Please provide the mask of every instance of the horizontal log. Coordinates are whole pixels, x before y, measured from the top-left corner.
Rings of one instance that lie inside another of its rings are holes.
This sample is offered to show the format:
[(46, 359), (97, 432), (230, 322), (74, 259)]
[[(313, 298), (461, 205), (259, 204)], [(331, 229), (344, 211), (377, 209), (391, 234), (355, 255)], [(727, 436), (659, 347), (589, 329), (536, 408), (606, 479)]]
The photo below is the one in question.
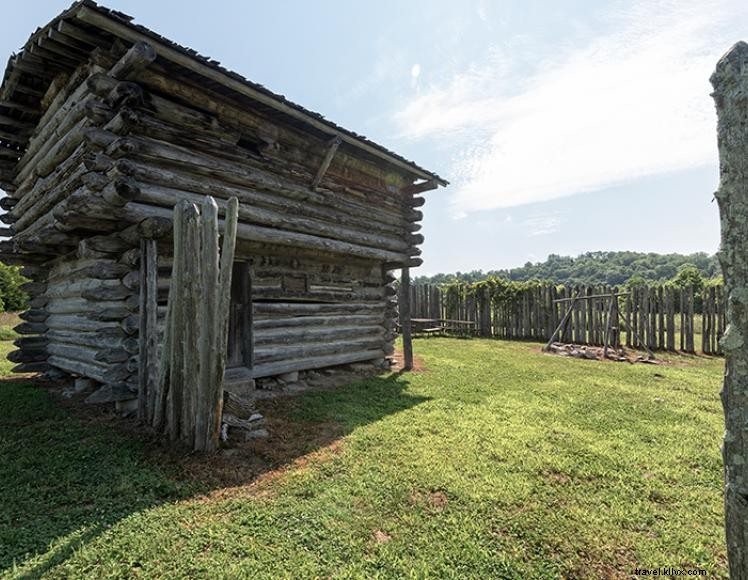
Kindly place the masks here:
[(255, 319), (253, 323), (253, 327), (258, 334), (264, 329), (286, 329), (299, 326), (312, 328), (316, 327), (333, 326), (339, 325), (344, 326), (358, 325), (367, 326), (380, 325), (383, 320), (383, 313), (360, 315), (340, 315), (328, 314), (324, 316), (300, 316), (284, 318), (265, 318)]
[(46, 361), (48, 357), (46, 350), (40, 350), (34, 351), (26, 349), (21, 350), (15, 350), (8, 353), (7, 358), (10, 362), (17, 363), (29, 363)]
[(116, 259), (123, 252), (132, 247), (118, 236), (109, 236), (94, 236), (82, 239), (78, 245), (77, 254), (79, 258), (84, 259), (103, 258), (112, 260)]
[(66, 280), (80, 279), (84, 278), (104, 280), (113, 280), (120, 279), (130, 271), (130, 268), (126, 265), (110, 259), (83, 259), (74, 264), (63, 272), (57, 272), (52, 276), (51, 280), (56, 280), (62, 277)]
[(68, 298), (50, 301), (46, 306), (46, 310), (51, 314), (83, 314), (97, 320), (120, 320), (133, 313), (133, 307), (122, 300), (92, 302), (82, 298)]
[(93, 348), (123, 348), (133, 355), (138, 349), (137, 338), (125, 338), (126, 334), (122, 330), (120, 336), (108, 336), (100, 332), (82, 332), (67, 330), (50, 329), (45, 336), (51, 341), (73, 345), (85, 346)]
[(343, 339), (353, 338), (362, 340), (366, 339), (381, 340), (384, 334), (383, 326), (369, 325), (371, 326), (342, 326), (316, 327), (302, 326), (258, 329), (254, 329), (254, 341), (258, 348), (269, 345), (278, 345), (282, 344), (291, 345), (313, 341), (318, 342), (335, 341), (339, 342)]
[(43, 178), (31, 179), (24, 183), (17, 192), (21, 199), (11, 213), (20, 219), (27, 214), (40, 215), (60, 199), (75, 188), (87, 170), (83, 162), (85, 155), (85, 147), (81, 144), (74, 152), (49, 175)]
[(35, 373), (46, 372), (50, 367), (48, 359), (46, 362), (38, 362), (22, 363), (13, 367), (10, 372), (17, 373)]
[(255, 365), (252, 370), (252, 378), (258, 378), (282, 374), (295, 371), (316, 369), (369, 360), (384, 358), (384, 352), (380, 349), (370, 349), (372, 350), (348, 351), (341, 353), (322, 356), (288, 360), (259, 364)]
[(359, 339), (311, 344), (302, 344), (280, 345), (257, 346), (254, 351), (254, 360), (259, 364), (278, 361), (309, 358), (315, 356), (328, 356), (353, 351), (377, 349), (381, 348), (384, 342), (381, 337), (365, 337)]
[(153, 47), (148, 43), (137, 41), (133, 45), (114, 65), (109, 72), (110, 76), (117, 79), (126, 79), (138, 71), (146, 67), (156, 59), (157, 55)]
[[(78, 138), (82, 137), (80, 130), (88, 121), (85, 117), (87, 87), (79, 76), (75, 75), (70, 82), (78, 83), (77, 87), (69, 93), (60, 92), (56, 98), (39, 121), (35, 132), (31, 137), (25, 152), (18, 165), (20, 169), (16, 183), (20, 184), (30, 176), (32, 171), (40, 175), (46, 175), (38, 171), (43, 159), (46, 165), (48, 160), (56, 157), (57, 146), (78, 129)], [(94, 97), (88, 96), (89, 101)]]
[(124, 299), (129, 297), (132, 295), (132, 291), (126, 288), (120, 283), (118, 286), (87, 289), (81, 292), (82, 297), (92, 301), (107, 301)]
[(258, 162), (250, 156), (243, 157), (236, 155), (234, 159), (219, 158), (190, 148), (163, 142), (143, 136), (131, 136), (115, 139), (107, 149), (108, 154), (115, 158), (142, 159), (153, 163), (175, 167), (182, 171), (210, 178), (214, 181), (254, 188), (303, 200), (316, 201), (324, 206), (343, 210), (354, 215), (365, 215), (372, 221), (402, 226), (413, 219), (417, 214), (412, 210), (400, 206), (392, 213), (386, 211), (380, 198), (378, 204), (349, 201), (350, 196), (329, 192), (311, 191), (308, 186), (294, 183), (284, 179), (276, 173), (270, 172), (250, 164)]
[(18, 338), (13, 341), (15, 346), (21, 349), (44, 349), (49, 342), (49, 338), (46, 334), (42, 336), (31, 336)]
[(95, 360), (107, 363), (116, 363), (127, 362), (131, 355), (125, 348), (101, 348), (95, 356)]
[(46, 310), (40, 309), (30, 309), (20, 314), (19, 317), (24, 320), (30, 322), (44, 322), (50, 314)]
[[(338, 240), (363, 244), (375, 248), (403, 252), (407, 250), (408, 245), (402, 238), (373, 234), (362, 229), (356, 229), (314, 218), (306, 218), (287, 210), (279, 212), (240, 203), (239, 210), (239, 221), (244, 224), (256, 224)], [(206, 198), (202, 195), (167, 187), (138, 183), (136, 187), (140, 191), (136, 198), (142, 203), (147, 203), (162, 207), (173, 208), (182, 198), (199, 205)], [(227, 202), (218, 198), (219, 214), (224, 215)]]
[(124, 382), (118, 383), (109, 383), (102, 386), (86, 398), (84, 402), (88, 404), (107, 404), (135, 399), (137, 396), (137, 392)]
[(116, 327), (119, 323), (116, 321), (104, 321), (94, 320), (84, 315), (69, 315), (55, 314), (49, 316), (45, 324), (51, 329), (68, 330), (72, 330), (84, 332), (94, 332), (109, 327)]
[[(362, 245), (306, 234), (274, 229), (262, 226), (238, 224), (237, 229), (237, 240), (261, 242), (293, 247), (308, 248), (330, 253), (356, 256), (362, 258), (397, 263), (402, 263), (408, 259), (406, 255)], [(123, 210), (122, 217), (132, 224), (148, 217), (158, 217), (171, 218), (172, 211), (164, 208), (131, 202)], [(224, 220), (219, 220), (219, 229), (223, 232)], [(102, 207), (102, 217), (105, 212)]]
[(268, 192), (232, 184), (220, 179), (208, 179), (204, 176), (190, 173), (191, 167), (177, 168), (169, 168), (158, 165), (156, 161), (139, 161), (132, 159), (119, 159), (115, 165), (118, 172), (124, 175), (129, 175), (143, 183), (164, 186), (201, 195), (210, 195), (216, 198), (227, 199), (234, 197), (249, 205), (327, 221), (331, 223), (362, 229), (369, 232), (381, 233), (396, 236), (402, 235), (404, 226), (381, 223), (371, 217), (376, 208), (372, 206), (357, 206), (343, 200), (333, 203), (333, 196), (321, 196), (300, 188), (291, 193), (281, 188)]
[[(106, 363), (96, 360), (96, 355), (100, 352), (99, 349), (84, 346), (52, 342), (47, 346), (47, 350), (52, 357), (58, 357), (85, 363), (97, 368), (102, 378), (105, 372), (109, 369), (110, 365)], [(93, 376), (89, 378), (97, 378)]]
[(15, 326), (14, 329), (18, 334), (27, 335), (44, 334), (48, 329), (46, 324), (38, 322), (24, 322)]
[(66, 133), (58, 139), (50, 142), (53, 143), (49, 149), (39, 152), (44, 156), (38, 159), (34, 158), (19, 173), (15, 180), (15, 184), (19, 185), (29, 177), (33, 167), (34, 176), (43, 177), (48, 175), (62, 162), (72, 154), (75, 149), (84, 141), (84, 131), (91, 122), (84, 116)]
[[(240, 124), (248, 129), (252, 128), (263, 129), (263, 119), (258, 117), (256, 113), (247, 110), (239, 105), (233, 105), (224, 98), (217, 94), (212, 94), (203, 87), (196, 87), (176, 79), (166, 71), (158, 70), (158, 67), (153, 67), (139, 76), (139, 81), (163, 94), (173, 95), (183, 102), (188, 102), (217, 116), (221, 119), (229, 119)], [(341, 167), (355, 167), (362, 172), (367, 169), (371, 172), (379, 167), (378, 163), (362, 160), (359, 156), (354, 156), (343, 150), (339, 155)], [(309, 158), (311, 152), (303, 149), (304, 144), (309, 147), (308, 134), (290, 127), (284, 129), (284, 136), (291, 140), (297, 136), (292, 142), (294, 148), (301, 149), (300, 158)], [(315, 170), (320, 164), (323, 150), (311, 162)], [(413, 174), (413, 167), (397, 161), (408, 174)], [(403, 177), (400, 181), (401, 187), (413, 178), (407, 180)], [(354, 150), (360, 148), (360, 142), (354, 140)], [(332, 136), (328, 127), (323, 133)], [(337, 167), (332, 166), (330, 171), (340, 171)], [(422, 174), (425, 179), (432, 179), (426, 174)], [(390, 164), (388, 173), (394, 173)], [(274, 127), (276, 134), (281, 129)], [(350, 141), (349, 137), (344, 136), (344, 140)], [(376, 155), (381, 157), (381, 151)], [(318, 150), (318, 146), (312, 148)]]
[(43, 267), (35, 265), (29, 265), (27, 266), (23, 266), (20, 270), (21, 275), (25, 277), (39, 282), (46, 281), (49, 272), (48, 268)]
[(47, 363), (52, 366), (72, 374), (93, 379), (100, 382), (105, 382), (104, 375), (106, 368), (102, 365), (89, 363), (75, 359), (67, 358), (63, 356), (52, 355), (47, 359)]
[(381, 302), (372, 302), (328, 304), (322, 303), (309, 304), (303, 303), (277, 302), (258, 302), (253, 305), (255, 314), (264, 314), (280, 316), (313, 316), (339, 314), (360, 314), (365, 313), (369, 314), (382, 312), (385, 305)]
[(106, 185), (102, 191), (102, 196), (104, 200), (113, 205), (120, 207), (137, 198), (140, 194), (138, 184), (130, 178), (124, 177), (118, 177)]
[(115, 296), (108, 298), (97, 298), (103, 300), (117, 300), (125, 298), (132, 292), (124, 287), (119, 280), (104, 280), (85, 278), (84, 279), (72, 280), (63, 284), (52, 284), (48, 286), (45, 294), (47, 298), (55, 298), (78, 297), (89, 298), (86, 294), (92, 291), (98, 291), (102, 293), (94, 295), (98, 297), (102, 295), (107, 291)]
[(15, 199), (10, 197), (5, 197), (0, 200), (0, 208), (7, 211), (11, 210), (15, 207), (18, 202), (19, 201)]

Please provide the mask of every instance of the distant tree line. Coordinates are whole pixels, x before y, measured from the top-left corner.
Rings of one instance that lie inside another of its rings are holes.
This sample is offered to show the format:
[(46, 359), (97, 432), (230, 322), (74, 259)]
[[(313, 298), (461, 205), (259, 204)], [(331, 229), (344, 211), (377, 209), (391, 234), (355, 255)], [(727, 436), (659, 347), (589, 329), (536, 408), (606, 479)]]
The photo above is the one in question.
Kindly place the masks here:
[(456, 282), (472, 283), (493, 278), (522, 282), (534, 280), (550, 281), (557, 284), (582, 285), (602, 285), (620, 286), (673, 281), (681, 285), (685, 279), (701, 288), (707, 280), (718, 278), (721, 274), (716, 256), (703, 253), (683, 254), (664, 254), (621, 251), (617, 252), (589, 252), (573, 257), (551, 254), (545, 261), (534, 263), (528, 262), (522, 267), (500, 270), (460, 272), (430, 276), (419, 276), (414, 279), (416, 284), (452, 284)]

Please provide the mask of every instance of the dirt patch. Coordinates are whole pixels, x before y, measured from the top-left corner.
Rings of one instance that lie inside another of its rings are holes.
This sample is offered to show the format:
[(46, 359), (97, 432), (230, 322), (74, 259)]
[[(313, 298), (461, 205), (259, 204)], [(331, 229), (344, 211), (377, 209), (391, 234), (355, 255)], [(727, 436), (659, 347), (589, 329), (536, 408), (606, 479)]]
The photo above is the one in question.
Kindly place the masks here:
[(446, 494), (440, 491), (431, 492), (428, 497), (428, 505), (433, 508), (439, 511), (443, 510), (447, 507), (449, 502)]
[(596, 548), (587, 550), (583, 548), (576, 551), (576, 555), (580, 562), (578, 565), (565, 571), (562, 576), (566, 578), (583, 578), (608, 579), (631, 578), (638, 563), (635, 552), (630, 546), (620, 546), (607, 549)]
[[(404, 372), (404, 362), (403, 353), (401, 350), (397, 350), (392, 357), (394, 363), (391, 367), (391, 371), (399, 373)], [(410, 372), (414, 372), (419, 373), (428, 372), (428, 370), (425, 366), (422, 359), (418, 356), (414, 354), (413, 361), (413, 368)]]
[(543, 471), (543, 475), (546, 480), (552, 484), (561, 484), (561, 485), (569, 483), (571, 480), (570, 476), (564, 473), (554, 469), (548, 469)]
[(389, 542), (392, 539), (390, 535), (383, 531), (378, 529), (373, 532), (372, 536), (373, 540), (376, 544), (381, 544)]
[(448, 496), (443, 491), (433, 491), (426, 493), (424, 493), (418, 490), (412, 490), (409, 497), (409, 504), (416, 506), (424, 506), (433, 511), (442, 511), (447, 508), (449, 501)]

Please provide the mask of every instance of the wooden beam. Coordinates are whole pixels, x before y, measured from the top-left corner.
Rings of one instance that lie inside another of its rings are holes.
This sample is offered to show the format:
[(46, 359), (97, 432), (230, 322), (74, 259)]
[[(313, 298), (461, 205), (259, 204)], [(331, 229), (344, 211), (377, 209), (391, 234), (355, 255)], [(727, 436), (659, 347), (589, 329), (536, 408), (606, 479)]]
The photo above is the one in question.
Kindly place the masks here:
[[(57, 26), (57, 30), (61, 33), (76, 40), (92, 46), (98, 46), (103, 44), (104, 42), (102, 38), (88, 32), (76, 26), (67, 20), (61, 20)], [(107, 49), (109, 43), (107, 43)]]
[(436, 180), (431, 179), (418, 183), (413, 184), (403, 187), (400, 191), (401, 194), (406, 195), (414, 195), (435, 189), (440, 185)]
[(342, 141), (340, 136), (336, 136), (330, 140), (326, 154), (311, 184), (312, 189), (316, 188), (319, 184), (327, 171), (338, 148)]
[(41, 115), (41, 111), (39, 109), (20, 104), (12, 101), (6, 100), (0, 100), (0, 106), (5, 108), (14, 110), (31, 115), (37, 116)]
[(0, 114), (0, 125), (23, 129), (29, 131), (27, 130), (33, 129), (33, 123), (21, 121), (17, 119), (12, 118), (5, 115)]

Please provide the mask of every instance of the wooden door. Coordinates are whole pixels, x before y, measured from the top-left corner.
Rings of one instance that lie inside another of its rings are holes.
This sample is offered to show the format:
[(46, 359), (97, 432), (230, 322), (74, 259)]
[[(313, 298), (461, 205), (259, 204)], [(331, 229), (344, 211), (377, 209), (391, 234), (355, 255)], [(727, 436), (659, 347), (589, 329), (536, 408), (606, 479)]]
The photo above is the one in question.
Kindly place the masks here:
[(229, 316), (227, 368), (245, 367), (251, 369), (253, 364), (252, 307), (252, 278), (251, 265), (247, 262), (238, 262), (234, 264), (232, 275), (231, 302)]

